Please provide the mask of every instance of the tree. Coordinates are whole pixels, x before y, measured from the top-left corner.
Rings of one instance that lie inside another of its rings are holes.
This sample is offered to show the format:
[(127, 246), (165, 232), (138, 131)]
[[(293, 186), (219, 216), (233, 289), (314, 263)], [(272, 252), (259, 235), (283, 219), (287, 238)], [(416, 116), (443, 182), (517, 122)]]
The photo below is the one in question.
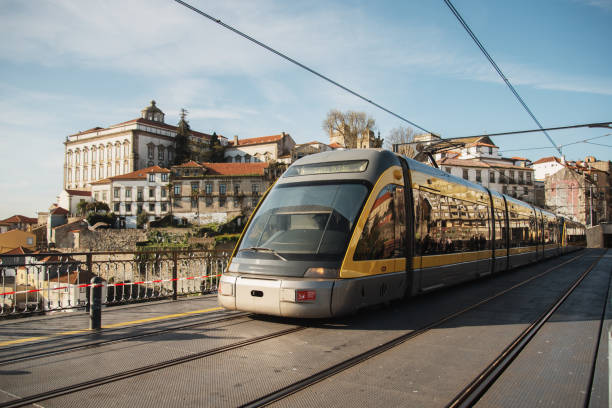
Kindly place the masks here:
[(204, 161), (218, 163), (224, 162), (224, 147), (222, 146), (218, 136), (215, 131), (211, 137), (209, 145), (209, 149), (203, 156)]
[(411, 158), (415, 157), (417, 153), (416, 144), (406, 144), (409, 143), (413, 143), (416, 134), (413, 128), (407, 127), (401, 127), (392, 129), (386, 139), (386, 148), (392, 149), (394, 144), (398, 144), (398, 153), (405, 155)]
[(87, 212), (87, 207), (89, 203), (87, 201), (83, 200), (81, 200), (77, 205), (77, 209), (78, 213), (82, 216), (85, 216)]
[(364, 136), (364, 132), (369, 138), (369, 132), (375, 128), (375, 120), (369, 116), (364, 112), (348, 111), (344, 113), (336, 109), (333, 109), (328, 112), (327, 116), (322, 125), (324, 130), (331, 135), (334, 134), (340, 135), (346, 148), (357, 148), (359, 140)]
[(181, 111), (181, 118), (178, 124), (177, 133), (175, 137), (175, 153), (174, 164), (177, 165), (181, 164), (189, 160), (190, 158), (189, 139), (191, 135), (190, 127), (188, 123), (185, 118), (187, 112), (184, 108)]
[(109, 206), (106, 203), (98, 201), (92, 201), (94, 202), (87, 203), (85, 206), (86, 211), (90, 213), (109, 212), (110, 210)]

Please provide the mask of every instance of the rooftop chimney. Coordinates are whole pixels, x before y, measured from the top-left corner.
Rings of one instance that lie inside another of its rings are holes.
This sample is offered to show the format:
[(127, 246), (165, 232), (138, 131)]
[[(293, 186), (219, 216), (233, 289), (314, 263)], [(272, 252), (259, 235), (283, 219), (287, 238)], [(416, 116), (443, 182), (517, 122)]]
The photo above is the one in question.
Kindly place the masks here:
[(234, 135), (233, 140), (233, 145), (236, 146), (238, 145), (238, 135)]

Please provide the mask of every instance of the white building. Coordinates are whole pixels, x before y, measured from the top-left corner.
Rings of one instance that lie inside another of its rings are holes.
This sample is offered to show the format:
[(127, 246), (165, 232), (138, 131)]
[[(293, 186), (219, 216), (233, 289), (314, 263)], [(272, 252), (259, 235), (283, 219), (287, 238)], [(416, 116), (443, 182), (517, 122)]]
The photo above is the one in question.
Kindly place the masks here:
[(544, 181), (546, 177), (551, 175), (565, 168), (564, 160), (553, 156), (549, 157), (542, 158), (534, 162), (531, 166), (534, 170), (535, 180), (540, 181)]
[(283, 161), (282, 158), (291, 158), (291, 152), (295, 145), (295, 142), (288, 133), (283, 132), (277, 135), (252, 138), (239, 140), (235, 135), (233, 141), (229, 142), (225, 148), (224, 155), (226, 162), (233, 163), (255, 163), (260, 162)]
[[(133, 172), (139, 169), (155, 166), (168, 167), (173, 164), (175, 148), (174, 142), (178, 127), (164, 123), (164, 113), (156, 106), (155, 101), (151, 101), (151, 105), (141, 111), (141, 117), (104, 128), (97, 127), (68, 136), (65, 141), (64, 180), (64, 189), (89, 190), (92, 182), (103, 179)], [(192, 130), (191, 143), (209, 144), (211, 135)]]
[(64, 208), (68, 210), (70, 215), (73, 216), (79, 215), (78, 212), (78, 207), (79, 203), (83, 201), (88, 202), (93, 202), (92, 198), (91, 191), (81, 190), (76, 190), (64, 189), (57, 198), (58, 200), (57, 202), (58, 206)]
[(119, 223), (121, 227), (136, 228), (136, 220), (138, 213), (145, 211), (151, 220), (162, 217), (168, 214), (170, 210), (168, 185), (170, 181), (170, 170), (157, 166), (153, 166), (125, 174), (111, 177), (91, 183), (93, 200), (107, 203), (111, 211), (119, 216)]

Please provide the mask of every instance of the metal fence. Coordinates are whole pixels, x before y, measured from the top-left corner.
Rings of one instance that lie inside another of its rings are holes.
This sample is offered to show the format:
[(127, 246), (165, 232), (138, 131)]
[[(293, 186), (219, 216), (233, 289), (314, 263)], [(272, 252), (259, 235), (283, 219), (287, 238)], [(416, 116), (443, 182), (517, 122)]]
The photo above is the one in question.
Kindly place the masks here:
[(145, 301), (150, 299), (175, 298), (182, 295), (211, 293), (216, 291), (219, 278), (226, 266), (229, 258), (229, 252), (213, 251), (174, 251), (98, 252), (74, 253), (51, 252), (0, 256), (0, 316), (4, 316), (62, 310), (75, 310), (88, 307), (90, 280), (96, 276), (103, 279), (102, 298), (105, 305), (113, 305)]

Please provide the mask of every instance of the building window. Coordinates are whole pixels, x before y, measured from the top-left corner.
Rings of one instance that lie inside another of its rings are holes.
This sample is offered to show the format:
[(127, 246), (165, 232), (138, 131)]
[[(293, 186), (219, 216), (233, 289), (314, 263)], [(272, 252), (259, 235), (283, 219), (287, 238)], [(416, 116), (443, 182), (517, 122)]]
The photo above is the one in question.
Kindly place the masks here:
[(163, 182), (167, 182), (168, 180), (168, 174), (166, 173), (162, 173), (161, 176), (161, 181)]
[(92, 181), (95, 180), (95, 167), (92, 167), (91, 170), (91, 179)]
[(137, 191), (137, 201), (142, 201), (143, 199), (143, 190), (139, 188)]
[(211, 207), (213, 202), (212, 197), (206, 197), (205, 201), (206, 205), (206, 207)]
[(149, 173), (148, 176), (148, 181), (151, 182), (155, 182), (155, 174), (153, 173)]
[(159, 161), (163, 161), (164, 159), (164, 152), (163, 147), (160, 146), (158, 150), (158, 159)]
[(219, 192), (221, 195), (225, 195), (226, 193), (226, 184), (224, 183), (219, 183)]
[(489, 182), (494, 183), (495, 183), (495, 173), (494, 171), (490, 171), (489, 174)]
[(97, 201), (98, 201), (98, 193), (96, 193), (98, 192), (94, 193), (94, 200)]
[(119, 143), (118, 145), (117, 143), (115, 151), (116, 155), (116, 159), (120, 157), (121, 151)]
[(492, 147), (488, 147), (488, 151), (489, 155), (492, 155), (493, 153), (493, 149)]
[(199, 201), (195, 198), (191, 198), (191, 208), (193, 209), (197, 208), (197, 201)]
[(224, 197), (219, 197), (219, 207), (225, 207), (226, 203), (226, 198)]
[(206, 183), (205, 186), (205, 193), (209, 195), (212, 194), (212, 184), (210, 183)]
[(75, 182), (79, 182), (80, 180), (80, 169), (77, 168), (76, 170), (75, 177)]
[(120, 210), (120, 203), (116, 202), (118, 203), (114, 203), (114, 212), (118, 213)]
[(164, 198), (167, 196), (166, 190), (167, 189), (163, 188), (161, 190), (161, 197)]
[(509, 179), (510, 184), (514, 184), (515, 182), (515, 171), (510, 171), (510, 181)]
[(137, 204), (137, 214), (139, 214), (143, 212), (143, 205), (141, 204)]
[(155, 198), (155, 190), (154, 188), (150, 188), (149, 191), (149, 198)]
[(244, 162), (246, 163), (250, 163), (251, 161), (251, 157), (248, 155), (247, 154), (244, 158)]
[(257, 183), (253, 183), (252, 186), (252, 193), (254, 194), (258, 194), (259, 192), (259, 184)]
[(240, 193), (240, 184), (234, 184), (233, 186), (234, 190), (234, 194), (237, 195)]
[(240, 203), (239, 197), (235, 196), (234, 195), (233, 201), (233, 205), (235, 208), (239, 207)]
[(176, 196), (180, 196), (181, 194), (181, 185), (179, 184), (175, 185), (174, 186), (174, 195)]
[(451, 170), (453, 170), (449, 167), (445, 167), (445, 171), (449, 174), (451, 174)]
[(528, 188), (526, 187), (523, 188), (523, 193), (524, 195), (528, 195)]
[(463, 177), (465, 180), (469, 180), (469, 176), (468, 169), (463, 169)]
[(167, 210), (167, 203), (161, 203), (161, 210), (162, 212), (166, 212)]
[(126, 187), (125, 193), (125, 197), (127, 198), (131, 198), (132, 196), (132, 189), (133, 188), (129, 187), (127, 189)]
[(148, 145), (147, 147), (148, 153), (148, 157), (149, 159), (153, 159), (154, 157), (154, 145)]
[(197, 182), (191, 182), (191, 189), (192, 193), (197, 193), (199, 188), (199, 183)]
[(107, 201), (107, 194), (105, 190), (103, 193), (102, 191), (102, 201), (105, 202)]
[(33, 245), (33, 238), (31, 237), (27, 237), (26, 242), (27, 240), (27, 245)]
[(132, 210), (132, 204), (130, 203), (126, 203), (125, 206), (125, 210), (127, 214), (131, 214)]
[(114, 193), (114, 197), (115, 199), (119, 199), (120, 197), (120, 188), (118, 187), (114, 187), (116, 188), (113, 188)]
[(527, 172), (526, 174), (526, 178), (527, 184), (531, 184), (532, 175), (531, 172)]
[(149, 210), (150, 212), (154, 212), (155, 210), (155, 204), (153, 203), (149, 203)]
[(477, 182), (481, 182), (482, 181), (481, 174), (481, 170), (476, 170), (476, 180)]
[(256, 197), (252, 197), (251, 202), (251, 204), (253, 208), (256, 207), (259, 201), (260, 200)]

